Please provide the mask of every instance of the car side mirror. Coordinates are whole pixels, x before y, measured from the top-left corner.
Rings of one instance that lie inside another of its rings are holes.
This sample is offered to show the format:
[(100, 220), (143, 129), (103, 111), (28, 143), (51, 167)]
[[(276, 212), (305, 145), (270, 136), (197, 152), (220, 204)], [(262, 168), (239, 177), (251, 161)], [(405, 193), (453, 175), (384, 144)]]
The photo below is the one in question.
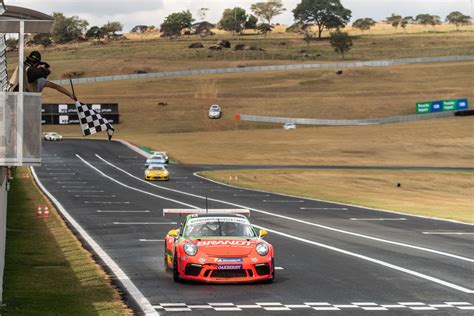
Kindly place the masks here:
[(262, 230), (259, 231), (259, 238), (263, 238), (264, 236), (268, 235), (268, 232), (267, 231), (262, 229)]
[(171, 230), (168, 232), (168, 236), (176, 238), (177, 236), (178, 238), (178, 234), (177, 230)]

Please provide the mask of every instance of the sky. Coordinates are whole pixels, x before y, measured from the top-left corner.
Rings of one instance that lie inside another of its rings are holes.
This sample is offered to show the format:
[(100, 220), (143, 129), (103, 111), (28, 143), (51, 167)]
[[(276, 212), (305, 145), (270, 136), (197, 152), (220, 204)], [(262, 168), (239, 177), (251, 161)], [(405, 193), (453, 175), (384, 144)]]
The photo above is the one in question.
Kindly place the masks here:
[[(134, 25), (154, 25), (159, 26), (167, 15), (171, 13), (189, 9), (193, 14), (194, 18), (198, 21), (197, 11), (201, 8), (209, 8), (206, 20), (214, 23), (219, 20), (225, 8), (242, 7), (250, 13), (250, 7), (252, 3), (260, 2), (264, 0), (127, 0), (15, 0), (4, 0), (5, 4), (30, 8), (48, 14), (55, 12), (61, 12), (68, 16), (76, 15), (88, 21), (90, 26), (96, 25), (101, 26), (109, 21), (120, 21), (124, 26), (124, 31), (128, 32)], [(381, 20), (395, 12), (403, 16), (415, 16), (421, 13), (427, 13), (437, 15), (444, 19), (451, 11), (460, 11), (473, 17), (472, 9), (474, 0), (341, 0), (342, 4), (352, 11), (352, 21), (358, 18), (370, 17), (376, 20)], [(301, 0), (282, 0), (287, 11), (274, 19), (273, 23), (292, 24), (293, 18), (292, 11)]]

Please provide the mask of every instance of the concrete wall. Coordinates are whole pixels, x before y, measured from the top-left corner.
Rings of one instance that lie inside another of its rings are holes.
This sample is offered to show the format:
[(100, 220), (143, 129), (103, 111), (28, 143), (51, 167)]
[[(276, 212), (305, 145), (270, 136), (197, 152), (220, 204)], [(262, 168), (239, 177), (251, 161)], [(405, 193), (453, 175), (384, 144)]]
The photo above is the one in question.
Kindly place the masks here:
[[(467, 55), (463, 56), (430, 57), (422, 58), (411, 58), (384, 60), (354, 62), (332, 63), (315, 63), (268, 66), (260, 66), (212, 69), (190, 70), (183, 71), (163, 72), (140, 74), (120, 75), (72, 79), (73, 83), (89, 83), (109, 81), (118, 81), (156, 78), (175, 77), (201, 75), (235, 73), (256, 72), (279, 71), (286, 71), (310, 69), (339, 69), (365, 67), (387, 67), (397, 65), (426, 63), (470, 61), (474, 61), (474, 55)], [(55, 83), (60, 84), (69, 84), (69, 80), (56, 80)]]
[(317, 119), (295, 118), (274, 117), (268, 116), (245, 115), (243, 114), (240, 115), (240, 121), (262, 122), (273, 123), (295, 123), (301, 125), (331, 126), (353, 126), (374, 125), (403, 122), (423, 120), (445, 117), (451, 117), (455, 115), (456, 111), (449, 111), (445, 112), (409, 115), (377, 119), (353, 120), (337, 120)]
[(7, 192), (6, 188), (7, 184), (7, 175), (6, 168), (0, 166), (0, 305), (2, 301), (3, 287), (3, 277), (5, 258), (5, 251), (6, 229), (6, 223), (7, 201)]

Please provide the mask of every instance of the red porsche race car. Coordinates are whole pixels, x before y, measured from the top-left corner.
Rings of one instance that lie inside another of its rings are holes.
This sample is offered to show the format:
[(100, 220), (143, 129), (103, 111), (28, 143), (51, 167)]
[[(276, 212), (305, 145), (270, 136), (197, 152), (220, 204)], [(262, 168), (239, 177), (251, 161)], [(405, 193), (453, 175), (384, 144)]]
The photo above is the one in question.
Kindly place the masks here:
[(187, 280), (215, 283), (233, 283), (267, 281), (272, 282), (275, 276), (274, 253), (272, 245), (262, 239), (268, 233), (264, 230), (260, 230), (258, 234), (244, 214), (249, 215), (249, 210), (238, 210), (170, 209), (165, 209), (163, 214), (186, 214), (180, 229), (169, 231), (165, 239), (165, 264), (168, 269), (172, 269), (174, 281)]

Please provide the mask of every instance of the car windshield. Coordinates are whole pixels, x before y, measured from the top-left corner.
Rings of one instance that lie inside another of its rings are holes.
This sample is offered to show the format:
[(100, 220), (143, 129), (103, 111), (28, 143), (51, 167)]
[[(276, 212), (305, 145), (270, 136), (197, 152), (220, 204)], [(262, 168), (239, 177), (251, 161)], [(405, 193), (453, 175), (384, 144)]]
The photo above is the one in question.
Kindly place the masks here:
[(233, 237), (243, 237), (247, 238), (256, 237), (256, 233), (248, 221), (244, 218), (232, 217), (198, 217), (196, 218), (192, 218), (188, 220), (183, 233), (183, 237), (222, 237), (226, 236)]
[(212, 110), (216, 111), (220, 109), (219, 108), (218, 106), (212, 106), (211, 109)]
[(153, 166), (149, 167), (149, 170), (152, 170), (165, 171), (165, 168), (163, 166), (159, 166), (159, 165), (157, 166)]

